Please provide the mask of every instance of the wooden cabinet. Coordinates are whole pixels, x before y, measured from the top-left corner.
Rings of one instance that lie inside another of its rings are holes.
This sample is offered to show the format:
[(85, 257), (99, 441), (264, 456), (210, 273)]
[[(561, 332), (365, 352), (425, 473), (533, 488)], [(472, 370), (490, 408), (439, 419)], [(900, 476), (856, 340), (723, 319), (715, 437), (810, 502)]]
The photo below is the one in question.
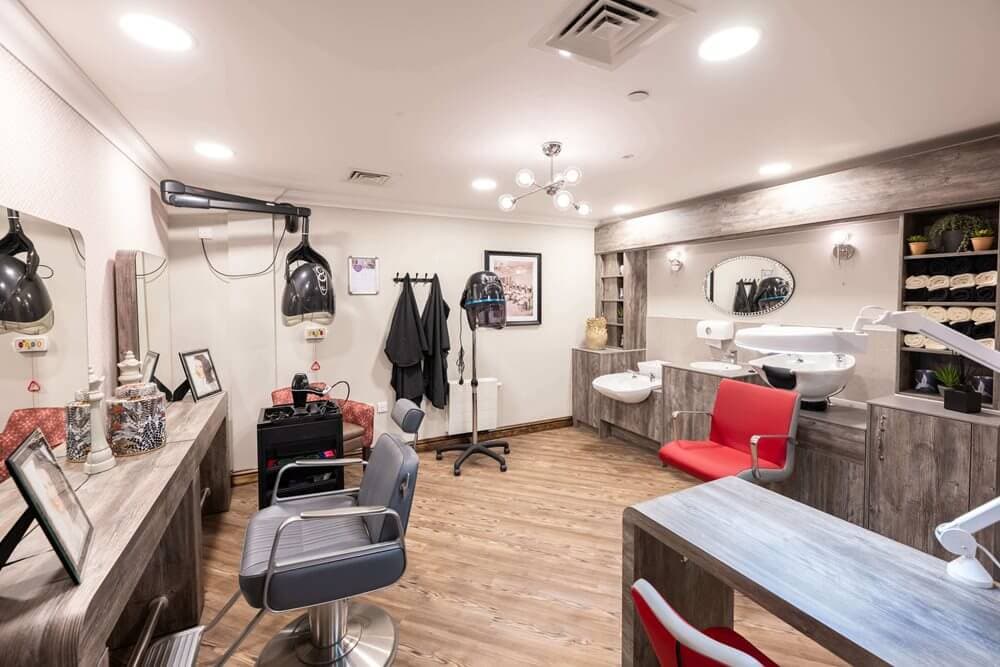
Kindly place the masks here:
[(637, 368), (638, 362), (645, 359), (645, 349), (627, 350), (589, 350), (582, 348), (572, 348), (572, 412), (574, 424), (584, 424), (596, 429), (600, 427), (602, 412), (602, 403), (605, 399), (591, 387), (593, 379), (602, 375), (620, 372)]
[(598, 316), (604, 316), (608, 323), (608, 347), (625, 349), (639, 349), (645, 347), (647, 298), (647, 253), (644, 249), (602, 254), (596, 256), (596, 298), (595, 311)]

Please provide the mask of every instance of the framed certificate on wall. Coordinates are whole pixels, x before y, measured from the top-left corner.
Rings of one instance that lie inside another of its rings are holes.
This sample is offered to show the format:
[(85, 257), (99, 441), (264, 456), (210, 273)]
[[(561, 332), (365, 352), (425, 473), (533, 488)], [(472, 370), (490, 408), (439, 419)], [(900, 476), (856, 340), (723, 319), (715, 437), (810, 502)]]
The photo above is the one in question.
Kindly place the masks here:
[(350, 256), (348, 264), (349, 269), (349, 293), (353, 295), (377, 295), (379, 291), (379, 257), (360, 257)]

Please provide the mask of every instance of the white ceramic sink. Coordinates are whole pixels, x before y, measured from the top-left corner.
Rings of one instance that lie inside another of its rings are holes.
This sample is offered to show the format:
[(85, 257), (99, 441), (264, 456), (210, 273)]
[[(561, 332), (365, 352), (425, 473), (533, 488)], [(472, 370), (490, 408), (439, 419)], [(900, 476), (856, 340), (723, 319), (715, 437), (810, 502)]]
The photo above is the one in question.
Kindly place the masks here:
[[(846, 385), (853, 373), (855, 366), (855, 357), (847, 354), (821, 353), (807, 354), (787, 353), (766, 356), (749, 362), (769, 384), (783, 388), (790, 388), (799, 393), (804, 402), (824, 402), (829, 397), (841, 391)], [(765, 365), (772, 368), (791, 373), (793, 386), (780, 386), (789, 382), (788, 378), (769, 377), (764, 369)]]
[(661, 385), (661, 380), (633, 372), (622, 372), (597, 377), (592, 382), (592, 387), (599, 393), (606, 397), (626, 403), (638, 403), (647, 399), (653, 389), (658, 389)]
[(726, 362), (716, 361), (696, 361), (689, 364), (692, 368), (702, 370), (732, 372), (741, 370), (741, 365)]

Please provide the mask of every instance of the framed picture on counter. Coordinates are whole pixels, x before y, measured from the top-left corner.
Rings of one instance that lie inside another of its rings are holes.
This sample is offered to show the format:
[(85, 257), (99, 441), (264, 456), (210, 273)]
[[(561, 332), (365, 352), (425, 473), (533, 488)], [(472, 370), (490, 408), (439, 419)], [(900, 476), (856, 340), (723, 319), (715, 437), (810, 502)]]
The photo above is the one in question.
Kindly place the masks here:
[(193, 398), (195, 402), (203, 398), (217, 394), (221, 392), (221, 383), (208, 349), (201, 349), (188, 352), (179, 353), (181, 363)]
[(79, 586), (82, 578), (81, 574), (93, 531), (92, 525), (74, 490), (56, 460), (41, 430), (36, 428), (5, 460), (5, 464), (28, 507), (8, 536), (4, 538), (0, 566), (6, 561), (17, 542), (25, 533), (33, 519), (37, 521), (73, 582)]
[(541, 325), (542, 320), (542, 257), (540, 253), (493, 251), (485, 250), (485, 270), (493, 272), (499, 277), (504, 290), (506, 305), (507, 326)]

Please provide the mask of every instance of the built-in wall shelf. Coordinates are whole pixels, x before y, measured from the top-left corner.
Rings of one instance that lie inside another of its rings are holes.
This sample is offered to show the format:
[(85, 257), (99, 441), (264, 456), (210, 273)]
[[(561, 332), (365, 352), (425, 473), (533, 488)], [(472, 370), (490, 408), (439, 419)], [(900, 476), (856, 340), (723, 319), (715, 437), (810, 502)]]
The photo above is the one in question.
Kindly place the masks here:
[(622, 279), (625, 277), (621, 275), (604, 275), (600, 277), (603, 279)]
[[(998, 269), (1000, 254), (997, 249), (959, 252), (938, 252), (920, 255), (910, 255), (906, 239), (913, 235), (926, 235), (929, 228), (936, 220), (948, 214), (958, 212), (976, 216), (994, 229), (1000, 221), (1000, 201), (989, 202), (909, 212), (900, 217), (899, 252), (901, 272), (899, 282), (899, 303), (901, 308), (913, 306), (933, 307), (998, 308), (1000, 303), (996, 298), (989, 301), (906, 301), (905, 279), (911, 275), (977, 273)], [(942, 350), (909, 347), (904, 344), (905, 331), (897, 334), (897, 364), (896, 393), (938, 402), (944, 400), (938, 393), (915, 392), (917, 370), (936, 371), (945, 366), (954, 365), (964, 369), (967, 375), (993, 375), (995, 386), (1000, 386), (1000, 375), (974, 361), (967, 359), (950, 349)], [(983, 408), (995, 408), (999, 405), (995, 396), (988, 400), (984, 398)], [(933, 271), (914, 262), (918, 260), (937, 261)], [(977, 334), (977, 338), (999, 338), (994, 330), (994, 336)]]
[(632, 349), (642, 348), (645, 344), (646, 316), (646, 250), (603, 253), (596, 256), (596, 275), (595, 314), (604, 317), (608, 324), (608, 347)]
[[(612, 327), (621, 327), (625, 326), (621, 323), (613, 322), (607, 322), (607, 326)], [(615, 347), (620, 347), (618, 346), (612, 346)]]
[(998, 250), (994, 250), (955, 252), (951, 253), (927, 253), (920, 255), (905, 255), (902, 259), (907, 260), (933, 259), (944, 258), (979, 256), (998, 255)]
[(624, 303), (624, 299), (601, 299), (602, 302), (609, 303)]

